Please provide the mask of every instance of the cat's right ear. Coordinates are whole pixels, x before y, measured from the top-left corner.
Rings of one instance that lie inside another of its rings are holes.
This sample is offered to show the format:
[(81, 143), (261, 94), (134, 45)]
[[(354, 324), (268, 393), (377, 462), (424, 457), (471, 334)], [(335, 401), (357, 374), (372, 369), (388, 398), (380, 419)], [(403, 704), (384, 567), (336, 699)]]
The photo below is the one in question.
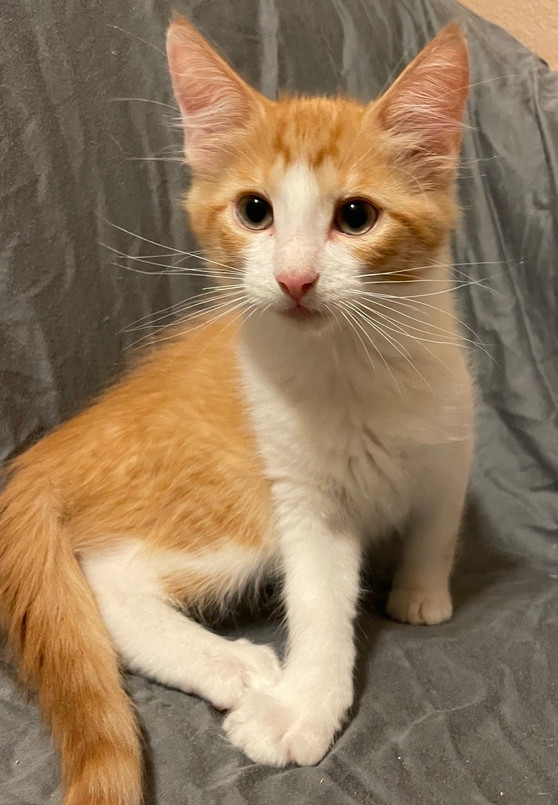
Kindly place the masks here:
[(231, 144), (231, 139), (246, 127), (263, 106), (264, 100), (257, 92), (247, 85), (211, 47), (196, 29), (183, 18), (178, 16), (173, 19), (167, 33), (167, 56), (174, 94), (180, 108), (184, 131), (186, 160), (195, 173), (212, 173), (218, 170), (221, 156)]

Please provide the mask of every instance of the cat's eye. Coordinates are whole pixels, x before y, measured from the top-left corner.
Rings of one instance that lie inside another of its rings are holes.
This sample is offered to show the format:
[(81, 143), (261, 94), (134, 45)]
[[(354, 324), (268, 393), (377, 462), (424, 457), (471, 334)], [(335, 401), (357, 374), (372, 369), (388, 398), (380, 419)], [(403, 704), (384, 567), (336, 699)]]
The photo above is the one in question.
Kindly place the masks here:
[(253, 230), (264, 230), (270, 227), (273, 222), (273, 212), (271, 204), (263, 197), (253, 194), (249, 194), (241, 197), (236, 204), (236, 211), (239, 221), (247, 228)]
[(377, 220), (378, 216), (378, 212), (372, 204), (366, 201), (359, 199), (352, 199), (345, 202), (337, 208), (334, 219), (335, 227), (341, 232), (348, 235), (361, 235), (366, 233), (373, 227)]

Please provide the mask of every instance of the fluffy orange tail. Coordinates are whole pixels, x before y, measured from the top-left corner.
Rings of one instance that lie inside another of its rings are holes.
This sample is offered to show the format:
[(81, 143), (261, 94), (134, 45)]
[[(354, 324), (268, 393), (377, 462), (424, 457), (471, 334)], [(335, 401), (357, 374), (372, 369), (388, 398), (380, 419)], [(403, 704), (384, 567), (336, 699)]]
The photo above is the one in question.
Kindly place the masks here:
[(49, 719), (61, 754), (65, 791), (64, 805), (139, 805), (141, 798), (141, 754), (139, 737), (131, 704), (121, 686), (117, 657), (91, 591), (82, 574), (64, 527), (63, 514), (54, 490), (49, 487), (49, 479), (27, 466), (16, 475), (0, 497), (0, 610), (8, 630), (10, 645), (18, 657), (23, 678), (37, 688), (41, 712)]

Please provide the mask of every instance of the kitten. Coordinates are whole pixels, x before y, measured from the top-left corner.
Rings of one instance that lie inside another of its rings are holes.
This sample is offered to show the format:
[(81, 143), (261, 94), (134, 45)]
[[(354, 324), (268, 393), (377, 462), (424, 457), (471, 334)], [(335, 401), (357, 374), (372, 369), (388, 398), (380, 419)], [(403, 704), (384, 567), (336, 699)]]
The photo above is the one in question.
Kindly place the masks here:
[[(0, 597), (11, 646), (18, 655), (23, 678), (37, 688), (42, 713), (50, 720), (62, 757), (66, 805), (137, 805), (141, 799), (140, 743), (132, 707), (121, 686), (119, 664), (230, 711), (223, 724), (230, 741), (257, 763), (316, 765), (327, 752), (353, 701), (354, 628), (362, 550), (367, 539), (400, 529), (407, 535), (388, 604), (388, 614), (403, 622), (437, 624), (452, 616), (448, 582), (472, 456), (472, 391), (452, 302), (447, 243), (456, 218), (455, 179), (468, 78), (467, 46), (455, 25), (445, 29), (427, 46), (382, 97), (366, 107), (346, 98), (288, 98), (272, 103), (247, 86), (188, 23), (178, 17), (167, 32), (170, 73), (184, 123), (186, 159), (195, 176), (185, 206), (233, 312), (186, 331), (155, 352), (89, 409), (65, 424), (12, 462), (9, 482), (0, 499)], [(228, 607), (231, 597), (272, 574), (282, 575), (289, 639), (282, 669), (271, 647), (220, 638), (187, 616), (213, 603)]]

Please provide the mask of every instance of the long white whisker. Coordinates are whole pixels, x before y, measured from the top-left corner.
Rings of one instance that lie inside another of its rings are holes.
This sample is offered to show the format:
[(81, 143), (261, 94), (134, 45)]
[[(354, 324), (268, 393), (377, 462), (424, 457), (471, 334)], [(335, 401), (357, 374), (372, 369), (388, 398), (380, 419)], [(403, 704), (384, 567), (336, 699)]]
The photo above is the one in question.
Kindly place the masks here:
[[(411, 339), (419, 344), (425, 350), (444, 368), (453, 376), (453, 373), (437, 354), (425, 344), (430, 343), (440, 345), (450, 345), (463, 348), (463, 345), (456, 341), (444, 341), (424, 338), (413, 334), (407, 331), (406, 327), (416, 330), (419, 328), (407, 325), (400, 324), (391, 317), (375, 309), (362, 305), (358, 305), (373, 313), (376, 317), (380, 317), (384, 322), (382, 326), (390, 331)], [(370, 318), (369, 314), (363, 314), (363, 318)], [(428, 333), (429, 331), (421, 330), (419, 331)]]
[(399, 341), (386, 333), (384, 328), (378, 321), (372, 321), (370, 317), (366, 316), (355, 306), (351, 303), (344, 303), (347, 304), (359, 315), (399, 352), (402, 356), (417, 374), (433, 394), (433, 389), (427, 380), (414, 363), (407, 349), (401, 345)]
[[(153, 321), (162, 320), (167, 317), (161, 315), (169, 312), (169, 316), (175, 316), (179, 309), (179, 306), (188, 304), (191, 302), (202, 303), (199, 298), (201, 294), (195, 296), (172, 304), (155, 312), (151, 312), (130, 323), (124, 328), (122, 332), (130, 331), (134, 331), (138, 329), (144, 329), (144, 326), (150, 326)], [(207, 297), (202, 300), (206, 303), (211, 300)], [(160, 317), (160, 319), (153, 319), (153, 316)]]
[[(471, 280), (471, 276), (457, 267), (461, 265), (466, 266), (488, 265), (490, 263), (465, 263), (461, 264), (443, 263), (434, 260), (432, 263), (421, 265), (414, 265), (398, 269), (389, 269), (385, 271), (379, 271), (374, 268), (371, 268), (362, 274), (356, 275), (356, 279), (370, 280), (376, 282), (378, 277), (388, 277), (435, 269), (445, 269), (449, 273), (456, 274), (463, 277), (465, 281)], [(447, 281), (449, 277), (440, 278), (424, 277), (410, 279), (409, 282), (428, 281)], [(495, 278), (502, 275), (501, 271), (488, 277), (483, 277), (473, 281), (484, 281)], [(501, 265), (500, 261), (497, 265)]]
[(130, 156), (125, 158), (129, 161), (151, 161), (164, 162), (184, 164), (185, 162), (184, 157), (172, 156)]
[[(382, 326), (380, 322), (374, 320), (370, 317), (365, 315), (361, 309), (357, 305), (352, 302), (344, 302), (343, 304), (349, 307), (353, 312), (358, 314), (365, 321), (375, 328), (381, 328)], [(390, 336), (386, 334), (382, 327), (381, 334), (397, 349), (397, 350), (406, 360), (412, 363), (411, 355), (407, 349)]]
[[(340, 310), (344, 311), (350, 318), (354, 325), (358, 327), (365, 336), (369, 342), (374, 348), (378, 354), (385, 366), (392, 379), (400, 397), (402, 398), (402, 394), (400, 386), (397, 380), (385, 358), (378, 346), (371, 337), (370, 333), (363, 327), (356, 316), (346, 307), (345, 303), (339, 303)], [(372, 325), (373, 329), (377, 330), (376, 326)], [(353, 331), (356, 332), (356, 331), (353, 326)]]
[[(465, 282), (460, 282), (456, 284), (447, 282), (448, 287), (446, 287), (438, 291), (433, 291), (417, 294), (404, 294), (404, 298), (409, 299), (413, 299), (432, 296), (442, 295), (446, 293), (452, 293), (466, 287), (475, 286), (487, 287), (483, 285), (483, 280), (470, 280)], [(394, 294), (385, 294), (374, 292), (373, 293), (386, 298), (393, 298)], [(489, 291), (502, 297), (505, 296), (495, 289), (490, 288)], [(401, 281), (398, 281), (398, 288), (402, 285)], [(375, 284), (390, 284), (385, 281), (384, 282)], [(394, 295), (399, 299), (398, 295)]]
[[(173, 318), (188, 310), (206, 305), (210, 303), (224, 301), (229, 297), (233, 302), (236, 297), (242, 294), (243, 290), (235, 290), (228, 293), (222, 293), (211, 295), (200, 294), (184, 302), (177, 303), (157, 313), (153, 319), (150, 315), (146, 316), (134, 323), (134, 326), (128, 326), (123, 332), (129, 332), (149, 328), (156, 324), (169, 318)], [(229, 289), (222, 289), (224, 291)]]
[[(375, 300), (374, 304), (405, 318), (423, 325), (427, 325), (432, 329), (427, 329), (402, 322), (398, 322), (390, 316), (386, 316), (386, 318), (402, 327), (404, 332), (407, 333), (406, 328), (418, 332), (433, 336), (437, 335), (450, 337), (453, 340), (446, 340), (434, 341), (431, 343), (448, 344), (459, 346), (461, 341), (466, 341), (469, 339), (457, 338), (456, 334), (437, 325), (412, 316), (389, 305), (384, 302), (377, 301)], [(376, 308), (375, 306), (371, 307), (357, 300), (354, 300), (364, 309), (378, 314), (384, 316)]]
[[(456, 290), (467, 285), (476, 285), (496, 295), (503, 295), (497, 289), (493, 288), (486, 284), (487, 279), (483, 278), (471, 281), (463, 271), (462, 276), (456, 281), (465, 284), (456, 285), (454, 280), (443, 278), (421, 277), (408, 278), (404, 280), (376, 279), (364, 279), (362, 284), (367, 287), (374, 285), (380, 285), (384, 286), (391, 285), (397, 287), (406, 289), (413, 286), (418, 283), (435, 283), (447, 285), (449, 286), (448, 290)], [(405, 273), (403, 272), (386, 272), (382, 275), (387, 277), (391, 274)], [(376, 276), (382, 276), (380, 272)], [(362, 277), (355, 277), (361, 279)]]
[(117, 25), (110, 23), (105, 23), (106, 26), (114, 29), (126, 34), (128, 36), (146, 45), (160, 54), (166, 59), (166, 55), (164, 51), (153, 43), (126, 29)]
[[(155, 277), (162, 276), (169, 276), (194, 277), (211, 278), (216, 276), (212, 273), (213, 272), (193, 269), (176, 268), (160, 271), (155, 271), (147, 269), (141, 269), (134, 266), (128, 266), (123, 263), (117, 262), (110, 262), (111, 266), (138, 274)], [(229, 275), (219, 275), (227, 277)]]
[[(180, 264), (191, 256), (203, 263), (205, 259), (194, 255), (186, 255), (182, 257), (175, 263), (168, 264), (148, 259), (147, 255), (130, 255), (119, 250), (98, 240), (99, 244), (113, 253), (121, 260), (130, 260), (145, 265), (150, 265), (156, 267), (161, 267), (177, 273), (203, 276), (205, 275), (214, 277), (218, 274), (220, 277), (225, 276), (234, 276), (239, 274), (240, 270), (231, 266), (227, 270), (216, 272), (212, 269), (203, 265), (195, 266), (185, 266)], [(131, 270), (135, 270), (141, 273), (151, 274), (155, 276), (170, 272), (156, 272), (142, 271), (125, 265), (124, 263), (114, 263), (114, 265)], [(152, 255), (148, 257), (174, 257), (168, 254), (166, 255)]]
[[(150, 338), (152, 344), (156, 344), (177, 337), (181, 326), (202, 317), (208, 316), (221, 309), (221, 313), (206, 320), (190, 329), (192, 331), (208, 325), (220, 319), (224, 316), (240, 308), (246, 304), (247, 299), (243, 300), (231, 300), (215, 306), (207, 310), (198, 311), (194, 313), (184, 317), (161, 328), (163, 330), (169, 327), (175, 327), (176, 333), (172, 335), (161, 338), (152, 338), (150, 334), (141, 337), (127, 347), (129, 349)], [(234, 306), (229, 309), (230, 304)]]
[(109, 99), (108, 103), (119, 102), (139, 102), (152, 104), (168, 108), (179, 114), (180, 110), (175, 106), (168, 104), (158, 100), (149, 99), (138, 97), (116, 97)]
[[(99, 219), (109, 226), (142, 241), (167, 250), (170, 252), (184, 256), (197, 257), (197, 254), (192, 252), (182, 250), (151, 240), (128, 230), (109, 221), (101, 216), (99, 216)], [(219, 266), (229, 269), (233, 269), (235, 267), (204, 257), (204, 261)]]
[[(371, 356), (359, 332), (355, 328), (354, 323), (350, 317), (349, 319), (350, 314), (339, 307), (339, 311), (349, 326), (360, 342), (362, 346), (363, 350), (371, 365), (375, 374), (376, 372), (376, 366), (373, 361)], [(371, 343), (378, 352), (378, 347), (372, 342)], [(395, 377), (394, 380), (395, 383)]]
[[(435, 343), (453, 345), (460, 347), (466, 344), (481, 348), (482, 345), (475, 341), (464, 336), (460, 333), (456, 335), (455, 333), (440, 327), (438, 325), (410, 315), (397, 308), (380, 301), (374, 300), (374, 304), (379, 306), (407, 319), (426, 325), (431, 328), (431, 330), (419, 328), (413, 326), (402, 322), (401, 326), (405, 328), (407, 327), (415, 331), (424, 333), (428, 335), (436, 336), (436, 335), (453, 337), (453, 340), (448, 341), (440, 340), (431, 342)], [(362, 306), (369, 310), (376, 312), (375, 308), (370, 308), (365, 305)]]
[[(245, 302), (248, 306), (244, 311), (241, 307), (235, 315), (230, 317), (230, 319), (221, 332), (221, 334), (227, 330), (241, 318), (244, 318), (244, 322), (248, 320), (258, 308), (258, 305), (254, 303), (254, 299), (251, 297), (247, 297)], [(225, 315), (229, 315), (232, 311), (226, 311), (221, 316), (217, 317), (206, 323), (204, 322), (190, 330), (194, 330), (206, 326), (207, 323), (212, 323)], [(214, 339), (205, 340), (205, 343), (201, 350), (202, 352), (212, 343)]]
[[(479, 340), (474, 340), (479, 338), (478, 334), (467, 324), (455, 314), (448, 311), (441, 311), (451, 318), (462, 327), (473, 335), (475, 339), (470, 339), (460, 336), (467, 342), (479, 349), (496, 365), (498, 365), (494, 358), (487, 350), (483, 343)], [(418, 312), (417, 306), (421, 306), (439, 312), (441, 309), (429, 303), (415, 299), (413, 303), (407, 302), (405, 297), (396, 297), (391, 300), (401, 306), (409, 308)]]
[[(202, 316), (206, 316), (222, 308), (226, 308), (219, 315), (213, 317), (191, 329), (196, 329), (219, 320), (236, 310), (241, 310), (246, 304), (254, 301), (252, 297), (245, 297), (244, 299), (236, 300), (231, 300), (220, 305), (206, 310), (200, 311), (177, 320), (176, 325), (178, 327), (198, 318)], [(226, 309), (230, 304), (234, 305), (230, 309)]]
[[(497, 266), (509, 265), (510, 260), (496, 261), (476, 261), (456, 263), (443, 263), (439, 261), (433, 260), (428, 264), (410, 266), (406, 268), (396, 269), (392, 269), (385, 271), (378, 271), (371, 269), (365, 273), (356, 276), (355, 279), (372, 279), (373, 283), (377, 277), (403, 274), (436, 268), (447, 269), (463, 277), (466, 282), (470, 280), (469, 275), (459, 270), (459, 267), (470, 267), (499, 265)], [(487, 277), (472, 281), (482, 282), (502, 275), (502, 271)], [(412, 281), (441, 281), (440, 279), (432, 278), (420, 278)]]

